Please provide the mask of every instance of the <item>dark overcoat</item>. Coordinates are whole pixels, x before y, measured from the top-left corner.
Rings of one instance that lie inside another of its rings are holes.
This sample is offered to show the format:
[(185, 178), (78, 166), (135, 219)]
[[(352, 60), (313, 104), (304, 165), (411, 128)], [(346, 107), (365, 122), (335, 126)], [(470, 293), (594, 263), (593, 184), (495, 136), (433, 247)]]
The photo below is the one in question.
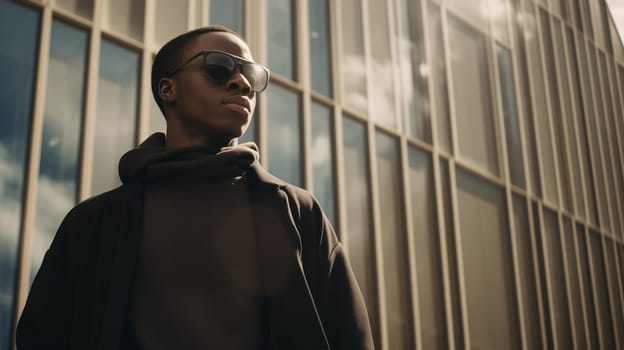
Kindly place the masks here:
[[(140, 182), (132, 182), (85, 201), (73, 208), (62, 222), (35, 278), (18, 325), (16, 337), (18, 350), (45, 349), (128, 349), (130, 345), (127, 323), (140, 250), (143, 219), (144, 185)], [(267, 314), (267, 347), (273, 349), (373, 349), (373, 344), (369, 320), (363, 298), (343, 249), (326, 217), (311, 194), (272, 176), (256, 162), (249, 171), (251, 200), (254, 210), (254, 223), (258, 238), (259, 261)]]

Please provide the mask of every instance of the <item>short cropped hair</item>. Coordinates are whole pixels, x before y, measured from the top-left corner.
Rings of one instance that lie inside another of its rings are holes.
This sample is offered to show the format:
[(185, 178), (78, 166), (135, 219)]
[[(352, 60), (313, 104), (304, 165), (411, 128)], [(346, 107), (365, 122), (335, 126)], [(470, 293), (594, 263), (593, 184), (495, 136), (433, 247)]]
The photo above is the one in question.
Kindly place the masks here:
[(202, 34), (213, 32), (223, 32), (233, 34), (242, 39), (240, 34), (235, 31), (223, 26), (217, 25), (202, 27), (179, 35), (167, 42), (157, 53), (152, 65), (151, 78), (151, 87), (153, 96), (158, 106), (166, 119), (164, 104), (159, 93), (159, 84), (160, 80), (185, 58), (180, 57), (183, 48), (190, 40)]

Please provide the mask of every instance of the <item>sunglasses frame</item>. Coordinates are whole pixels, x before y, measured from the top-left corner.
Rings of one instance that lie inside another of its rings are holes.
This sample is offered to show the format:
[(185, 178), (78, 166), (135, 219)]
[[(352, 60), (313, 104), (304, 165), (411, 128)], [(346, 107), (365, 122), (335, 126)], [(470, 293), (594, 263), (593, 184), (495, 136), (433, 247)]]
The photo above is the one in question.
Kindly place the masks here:
[[(238, 68), (241, 73), (245, 78), (249, 80), (244, 74), (242, 67), (245, 64), (249, 64), (257, 66), (261, 68), (265, 72), (266, 76), (266, 82), (263, 88), (258, 90), (252, 88), (253, 92), (259, 93), (263, 92), (267, 87), (269, 83), (270, 77), (270, 73), (269, 69), (264, 66), (252, 61), (250, 61), (238, 56), (230, 54), (226, 52), (215, 50), (203, 50), (198, 53), (194, 55), (184, 62), (173, 68), (169, 73), (164, 76), (166, 78), (170, 78), (192, 61), (201, 56), (204, 57), (204, 62), (207, 55), (215, 53), (224, 55), (230, 58), (235, 63), (234, 69)], [(216, 79), (214, 80), (221, 81)]]

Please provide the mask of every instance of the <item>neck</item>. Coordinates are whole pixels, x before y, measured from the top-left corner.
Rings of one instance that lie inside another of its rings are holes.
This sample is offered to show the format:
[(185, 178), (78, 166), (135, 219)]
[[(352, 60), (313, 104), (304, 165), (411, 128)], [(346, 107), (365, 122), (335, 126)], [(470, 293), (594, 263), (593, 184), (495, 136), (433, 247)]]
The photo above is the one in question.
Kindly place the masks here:
[(203, 146), (208, 148), (216, 153), (220, 151), (223, 147), (234, 146), (238, 144), (238, 138), (216, 137), (208, 133), (204, 132), (200, 128), (191, 126), (187, 127), (171, 121), (167, 121), (166, 148), (171, 149), (194, 147), (199, 146)]

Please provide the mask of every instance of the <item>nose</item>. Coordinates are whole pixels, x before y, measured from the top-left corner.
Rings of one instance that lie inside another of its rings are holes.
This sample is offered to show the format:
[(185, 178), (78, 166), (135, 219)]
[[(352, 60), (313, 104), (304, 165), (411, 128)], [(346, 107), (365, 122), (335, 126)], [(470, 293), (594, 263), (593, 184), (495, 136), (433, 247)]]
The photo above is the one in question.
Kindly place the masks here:
[(251, 85), (247, 79), (242, 73), (239, 66), (231, 77), (227, 83), (228, 90), (240, 90), (244, 95), (248, 95), (252, 90)]

